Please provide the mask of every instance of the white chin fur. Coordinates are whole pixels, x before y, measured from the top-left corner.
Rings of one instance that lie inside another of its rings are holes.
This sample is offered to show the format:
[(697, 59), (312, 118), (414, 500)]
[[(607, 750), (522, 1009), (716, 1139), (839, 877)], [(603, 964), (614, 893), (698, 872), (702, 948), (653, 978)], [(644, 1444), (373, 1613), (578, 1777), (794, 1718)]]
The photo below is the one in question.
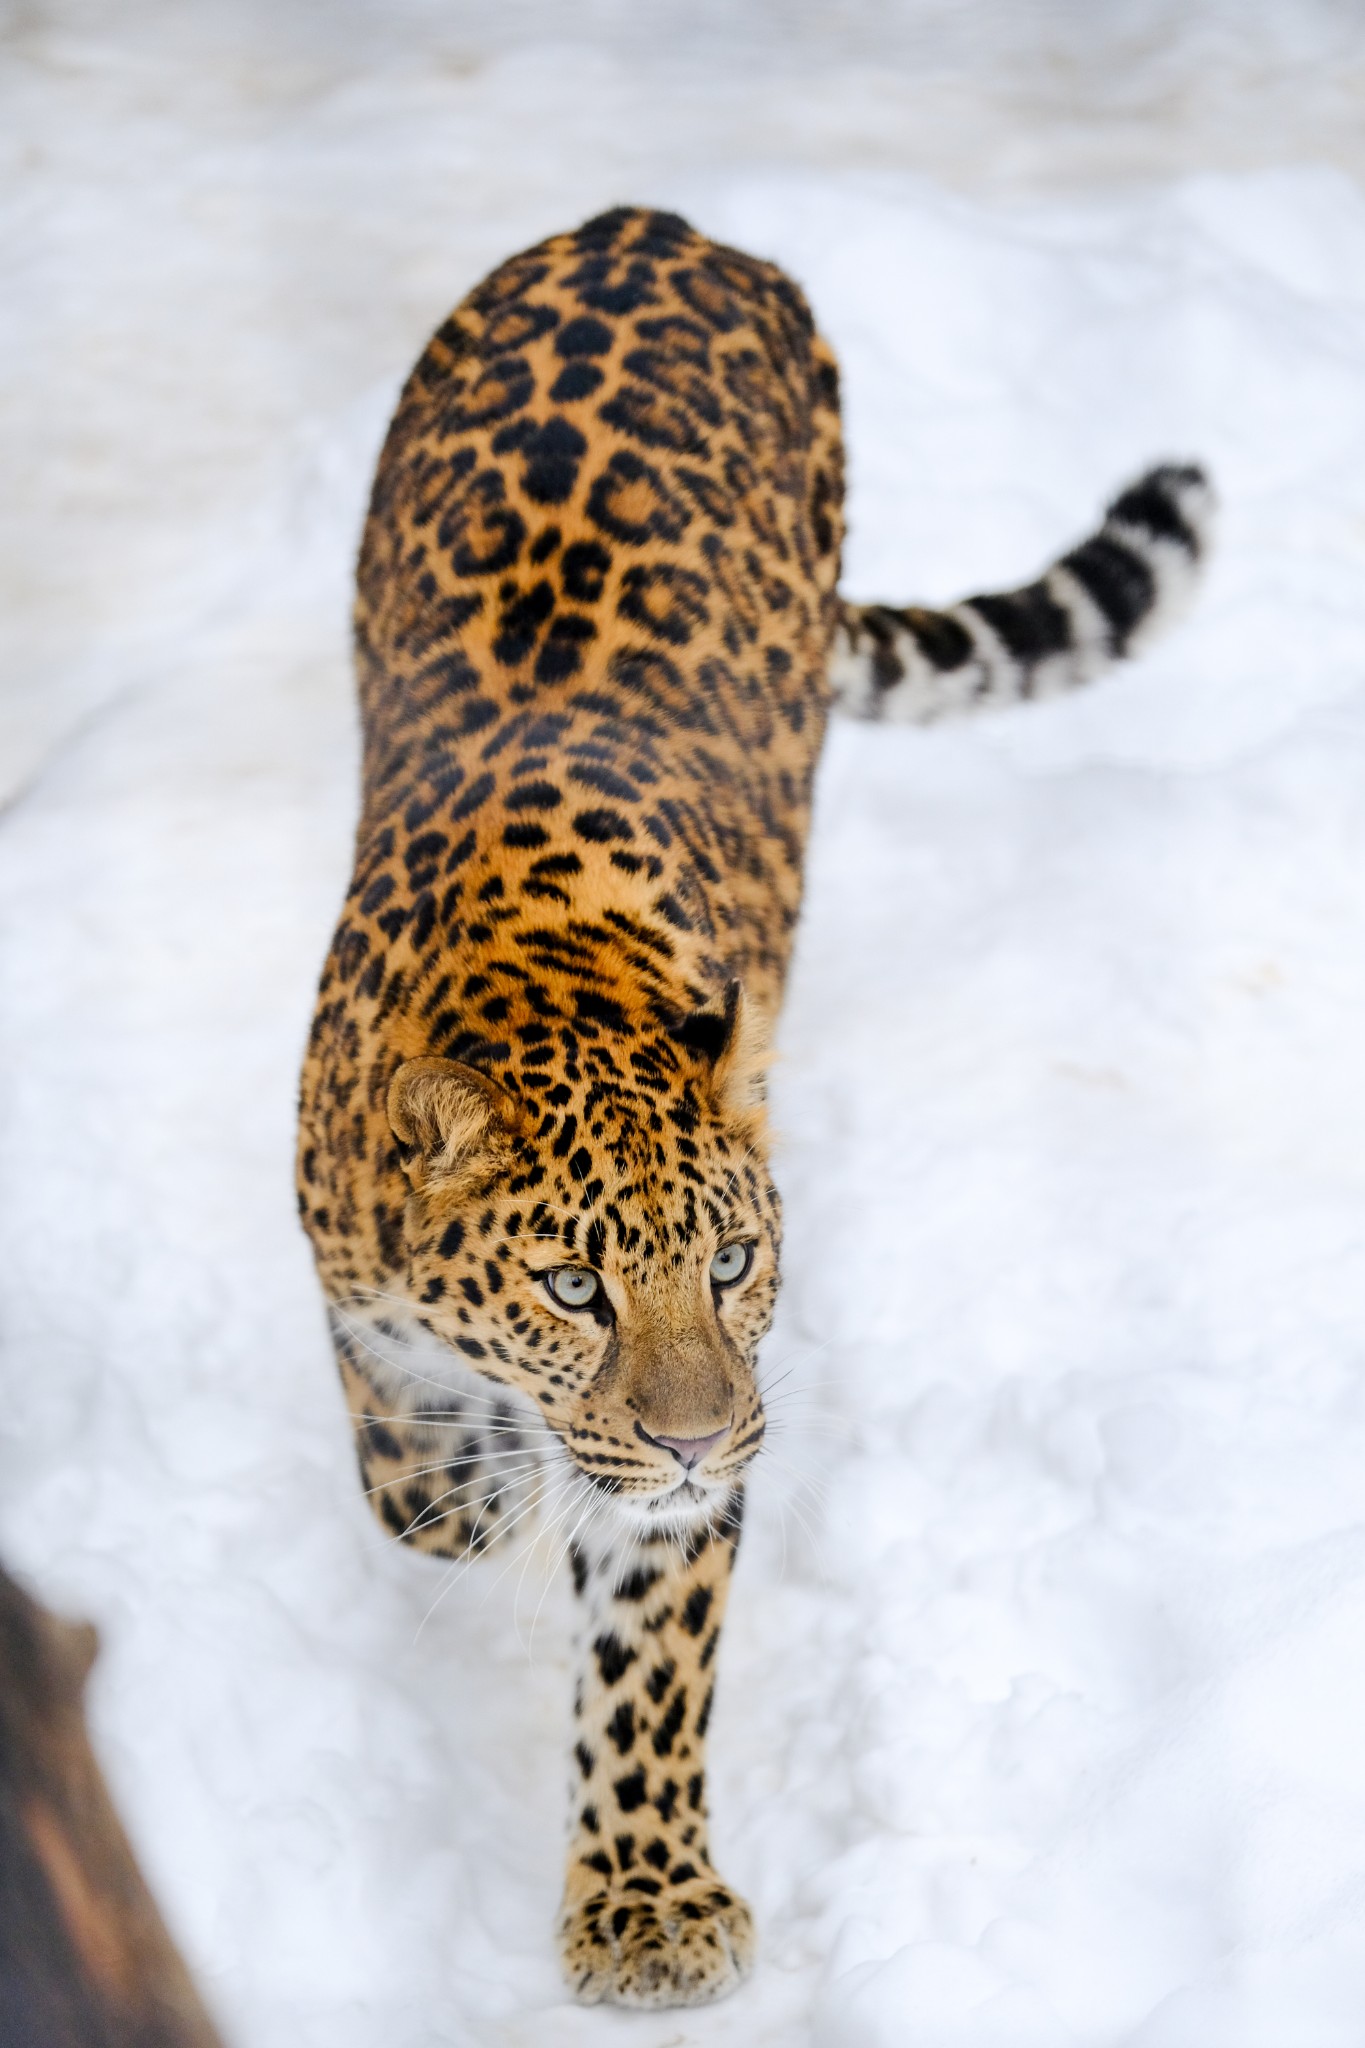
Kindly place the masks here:
[(639, 1496), (615, 1496), (615, 1503), (622, 1527), (635, 1536), (691, 1533), (717, 1516), (731, 1497), (733, 1486), (693, 1482), (690, 1486), (678, 1485), (668, 1491), (647, 1498)]

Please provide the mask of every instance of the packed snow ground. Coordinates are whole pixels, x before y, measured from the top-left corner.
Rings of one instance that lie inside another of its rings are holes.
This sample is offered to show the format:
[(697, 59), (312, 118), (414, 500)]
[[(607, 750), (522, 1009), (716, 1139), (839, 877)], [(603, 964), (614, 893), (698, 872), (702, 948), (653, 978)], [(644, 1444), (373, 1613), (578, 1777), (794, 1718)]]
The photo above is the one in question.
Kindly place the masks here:
[[(1187, 10), (854, 7), (843, 56), (813, 10), (684, 13), (594, 6), (566, 45), (550, 12), (253, 8), (38, 11), (4, 46), (4, 789), (0, 852), (3, 1325), (0, 1547), (48, 1599), (101, 1621), (94, 1726), (146, 1865), (233, 2048), (588, 2048), (1357, 2048), (1365, 1999), (1365, 1060), (1365, 200), (1359, 142), (1365, 50), (1345, 8)], [(852, 465), (850, 591), (930, 600), (1021, 578), (1086, 527), (1111, 487), (1154, 455), (1206, 458), (1225, 502), (1217, 556), (1195, 617), (1147, 660), (1070, 702), (933, 734), (836, 727), (822, 777), (803, 933), (775, 1083), (789, 1278), (768, 1364), (794, 1390), (753, 1486), (712, 1741), (716, 1851), (758, 1912), (763, 1956), (751, 1986), (712, 2012), (631, 2017), (569, 2006), (553, 1963), (570, 1599), (537, 1550), (455, 1580), (386, 1544), (362, 1505), (289, 1179), (293, 1075), (347, 860), (357, 764), (346, 652), (347, 578), (369, 471), (400, 376), (444, 309), (498, 256), (619, 196), (653, 198), (792, 268), (843, 356)]]

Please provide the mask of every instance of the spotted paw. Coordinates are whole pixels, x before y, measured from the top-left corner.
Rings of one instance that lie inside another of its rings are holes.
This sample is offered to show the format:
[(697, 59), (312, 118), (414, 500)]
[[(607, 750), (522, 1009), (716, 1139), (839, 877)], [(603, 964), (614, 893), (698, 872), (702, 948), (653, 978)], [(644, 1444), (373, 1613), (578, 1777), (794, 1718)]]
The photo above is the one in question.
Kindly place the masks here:
[(755, 1939), (749, 1907), (715, 1877), (707, 1874), (649, 1895), (639, 1889), (607, 1886), (565, 1906), (560, 1926), (560, 1947), (565, 1974), (577, 1997), (585, 2003), (608, 2002), (636, 2008), (687, 2006), (717, 2001), (738, 1986), (751, 1966)]

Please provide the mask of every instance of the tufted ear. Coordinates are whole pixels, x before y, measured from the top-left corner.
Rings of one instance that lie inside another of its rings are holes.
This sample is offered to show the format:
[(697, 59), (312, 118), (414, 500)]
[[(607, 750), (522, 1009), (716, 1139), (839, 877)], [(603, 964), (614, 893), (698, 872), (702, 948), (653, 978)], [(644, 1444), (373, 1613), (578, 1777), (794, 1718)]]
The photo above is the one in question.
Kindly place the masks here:
[(719, 1002), (690, 1012), (674, 1027), (673, 1036), (708, 1063), (711, 1098), (727, 1120), (757, 1132), (763, 1122), (766, 1070), (772, 1058), (767, 1020), (746, 997), (739, 979), (729, 981)]
[(517, 1104), (497, 1083), (473, 1067), (441, 1058), (422, 1057), (407, 1062), (396, 1071), (388, 1091), (387, 1112), (405, 1170), (415, 1191), (473, 1189), (485, 1184), (507, 1163), (520, 1119)]

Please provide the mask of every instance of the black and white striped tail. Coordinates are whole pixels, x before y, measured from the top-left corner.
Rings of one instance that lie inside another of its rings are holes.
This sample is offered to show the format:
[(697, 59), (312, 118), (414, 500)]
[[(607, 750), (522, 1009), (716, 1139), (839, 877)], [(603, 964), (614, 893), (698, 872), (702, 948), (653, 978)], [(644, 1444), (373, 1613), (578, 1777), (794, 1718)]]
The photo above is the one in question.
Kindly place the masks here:
[(829, 663), (836, 707), (852, 716), (916, 724), (1061, 693), (1092, 680), (1118, 660), (1137, 652), (1184, 611), (1195, 590), (1211, 533), (1216, 498), (1204, 471), (1194, 464), (1156, 466), (1112, 501), (1099, 531), (1061, 558), (1038, 580), (1013, 592), (972, 597), (942, 611), (842, 602)]

